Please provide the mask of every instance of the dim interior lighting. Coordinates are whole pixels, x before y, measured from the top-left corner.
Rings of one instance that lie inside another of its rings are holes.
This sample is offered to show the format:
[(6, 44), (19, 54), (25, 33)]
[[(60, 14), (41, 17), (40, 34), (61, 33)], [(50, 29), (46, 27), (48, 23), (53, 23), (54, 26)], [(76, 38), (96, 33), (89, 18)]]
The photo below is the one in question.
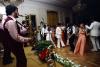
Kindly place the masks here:
[(73, 11), (77, 12), (85, 9), (86, 8), (86, 4), (82, 4), (81, 1), (82, 0), (79, 0), (75, 6), (71, 8), (73, 9)]

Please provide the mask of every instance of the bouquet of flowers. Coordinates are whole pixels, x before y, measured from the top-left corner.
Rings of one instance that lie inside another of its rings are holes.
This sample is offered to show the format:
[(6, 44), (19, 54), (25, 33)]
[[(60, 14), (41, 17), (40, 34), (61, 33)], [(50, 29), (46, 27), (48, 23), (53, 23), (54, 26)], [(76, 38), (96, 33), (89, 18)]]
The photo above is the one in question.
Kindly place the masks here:
[(39, 56), (40, 60), (45, 61), (45, 60), (48, 56), (50, 52), (50, 51), (53, 47), (52, 43), (49, 41), (41, 41), (37, 42), (37, 46), (36, 44), (34, 51), (35, 49), (38, 56)]
[(37, 44), (36, 49), (35, 47), (36, 52), (39, 57), (40, 60), (47, 63), (48, 65), (48, 67), (55, 67), (55, 61), (59, 62), (61, 64), (65, 67), (79, 67), (82, 65), (76, 64), (71, 60), (67, 58), (64, 58), (59, 55), (55, 52), (53, 48), (55, 47), (52, 45), (51, 46), (51, 42), (47, 41), (39, 41)]
[(71, 60), (67, 58), (64, 58), (59, 55), (56, 53), (55, 52), (54, 57), (57, 59), (54, 59), (65, 67), (81, 67), (81, 65), (77, 64), (76, 64)]
[(40, 60), (45, 61), (45, 59), (48, 55), (48, 49), (47, 48), (45, 49), (39, 53), (39, 56)]

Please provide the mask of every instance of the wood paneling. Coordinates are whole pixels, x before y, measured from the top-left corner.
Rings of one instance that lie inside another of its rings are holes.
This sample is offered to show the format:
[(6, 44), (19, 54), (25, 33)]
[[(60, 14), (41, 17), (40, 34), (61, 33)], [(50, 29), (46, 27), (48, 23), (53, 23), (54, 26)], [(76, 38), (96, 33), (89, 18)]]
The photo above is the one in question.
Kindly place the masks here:
[(54, 11), (48, 11), (47, 14), (47, 24), (51, 26), (55, 26), (58, 22), (58, 13)]

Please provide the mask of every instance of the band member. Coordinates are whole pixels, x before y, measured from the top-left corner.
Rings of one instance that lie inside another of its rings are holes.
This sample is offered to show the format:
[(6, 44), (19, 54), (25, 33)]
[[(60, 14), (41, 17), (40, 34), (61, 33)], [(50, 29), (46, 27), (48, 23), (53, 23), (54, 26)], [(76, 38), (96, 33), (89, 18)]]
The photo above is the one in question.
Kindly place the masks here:
[(12, 5), (8, 5), (7, 7), (6, 5), (6, 9), (7, 19), (5, 21), (3, 27), (4, 25), (4, 30), (5, 34), (4, 34), (6, 38), (5, 40), (7, 44), (8, 45), (3, 45), (7, 48), (15, 55), (16, 59), (16, 67), (27, 67), (27, 62), (24, 51), (22, 43), (31, 41), (31, 38), (24, 37), (19, 34), (19, 30), (18, 29), (20, 28), (17, 28), (16, 18), (18, 17), (18, 8), (16, 6)]

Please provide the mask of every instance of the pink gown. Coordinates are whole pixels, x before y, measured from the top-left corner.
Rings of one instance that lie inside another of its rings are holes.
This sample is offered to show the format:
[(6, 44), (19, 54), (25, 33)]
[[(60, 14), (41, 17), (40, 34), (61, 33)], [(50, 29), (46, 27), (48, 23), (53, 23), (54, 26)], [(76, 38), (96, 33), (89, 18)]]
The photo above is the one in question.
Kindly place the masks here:
[(75, 47), (74, 54), (78, 54), (79, 53), (82, 57), (84, 55), (84, 51), (86, 43), (86, 31), (83, 29), (79, 29), (79, 36)]

